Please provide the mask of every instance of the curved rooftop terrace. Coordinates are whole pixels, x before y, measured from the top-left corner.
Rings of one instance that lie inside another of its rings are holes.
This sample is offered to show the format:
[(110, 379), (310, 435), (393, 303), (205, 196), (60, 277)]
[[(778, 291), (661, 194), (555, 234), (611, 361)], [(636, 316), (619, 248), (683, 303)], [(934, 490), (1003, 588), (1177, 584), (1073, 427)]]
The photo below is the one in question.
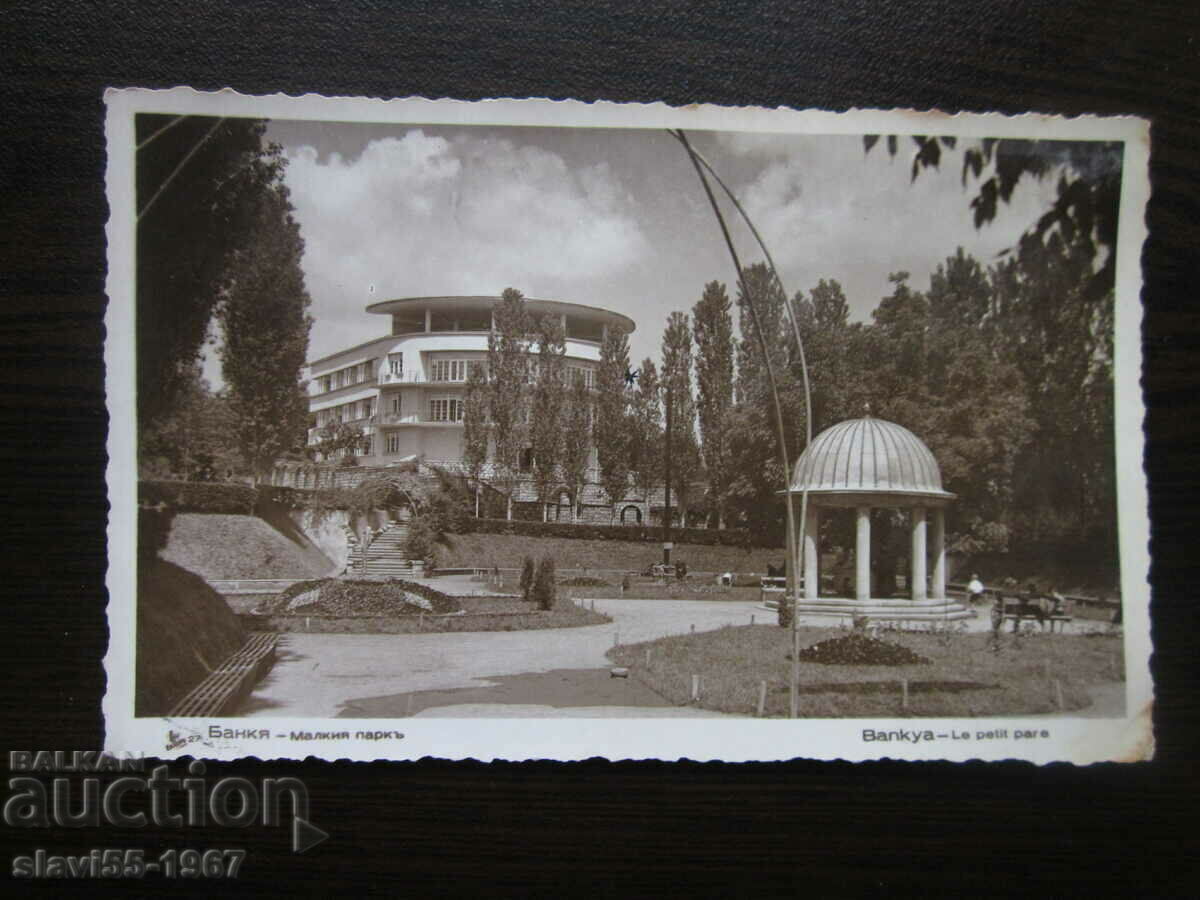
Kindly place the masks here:
[[(435, 296), (391, 299), (370, 304), (365, 308), (368, 313), (392, 316), (392, 336), (431, 332), (470, 332), (485, 333), (491, 330), (491, 310), (500, 297), (481, 295), (463, 296)], [(533, 314), (562, 316), (567, 339), (601, 343), (607, 328), (620, 328), (628, 332), (634, 331), (636, 326), (632, 319), (622, 314), (600, 308), (554, 300), (526, 298), (526, 306)]]

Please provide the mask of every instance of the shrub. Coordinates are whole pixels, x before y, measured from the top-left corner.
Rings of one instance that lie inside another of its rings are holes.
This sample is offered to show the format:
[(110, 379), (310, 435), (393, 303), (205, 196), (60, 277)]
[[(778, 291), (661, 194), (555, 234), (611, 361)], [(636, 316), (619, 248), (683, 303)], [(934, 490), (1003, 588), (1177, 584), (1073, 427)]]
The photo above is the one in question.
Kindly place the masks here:
[(314, 501), (313, 491), (283, 486), (262, 485), (257, 488), (257, 505), (268, 503), (276, 504), (288, 509), (303, 509), (312, 506)]
[(405, 550), (409, 559), (426, 561), (432, 556), (437, 538), (437, 535), (428, 519), (422, 515), (416, 515), (409, 520), (407, 540)]
[(534, 577), (532, 598), (539, 609), (547, 611), (552, 610), (556, 604), (557, 587), (555, 573), (555, 563), (552, 557), (547, 556), (542, 559)]
[(535, 573), (535, 563), (531, 556), (525, 555), (519, 584), (523, 599), (529, 600), (534, 581)]
[(255, 488), (244, 484), (199, 482), (142, 480), (138, 483), (138, 505), (154, 507), (164, 506), (176, 512), (187, 512), (249, 515), (253, 512), (258, 494)]

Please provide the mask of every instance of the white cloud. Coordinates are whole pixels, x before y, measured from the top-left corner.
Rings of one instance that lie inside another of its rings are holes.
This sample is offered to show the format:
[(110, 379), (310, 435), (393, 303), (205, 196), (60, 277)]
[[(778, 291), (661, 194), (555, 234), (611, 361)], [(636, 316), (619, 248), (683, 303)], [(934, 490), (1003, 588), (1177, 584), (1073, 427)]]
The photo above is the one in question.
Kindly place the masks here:
[(305, 242), (304, 271), (322, 329), (314, 332), (311, 355), (321, 355), (344, 342), (348, 327), (362, 329), (360, 341), (380, 332), (380, 323), (362, 315), (363, 304), (396, 296), (454, 293), (498, 293), (510, 284), (533, 296), (569, 295), (577, 280), (612, 277), (648, 254), (647, 242), (635, 217), (633, 198), (605, 163), (572, 168), (559, 155), (538, 147), (490, 137), (465, 136), (449, 140), (414, 130), (401, 137), (372, 140), (357, 159), (348, 160), (335, 153), (322, 161), (311, 147), (290, 148), (287, 181)]

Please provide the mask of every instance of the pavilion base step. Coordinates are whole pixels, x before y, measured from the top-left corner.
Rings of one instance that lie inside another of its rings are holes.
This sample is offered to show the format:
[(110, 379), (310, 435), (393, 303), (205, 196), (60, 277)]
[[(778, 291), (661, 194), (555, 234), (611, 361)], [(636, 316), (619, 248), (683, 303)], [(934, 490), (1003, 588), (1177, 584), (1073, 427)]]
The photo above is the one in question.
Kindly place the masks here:
[[(847, 618), (863, 616), (873, 619), (922, 621), (938, 621), (967, 619), (972, 617), (972, 613), (958, 603), (921, 602), (903, 601), (882, 603), (876, 600), (865, 603), (842, 601), (803, 601), (797, 605), (798, 615), (816, 615)], [(762, 604), (766, 609), (778, 610), (779, 605), (777, 600), (767, 600)]]

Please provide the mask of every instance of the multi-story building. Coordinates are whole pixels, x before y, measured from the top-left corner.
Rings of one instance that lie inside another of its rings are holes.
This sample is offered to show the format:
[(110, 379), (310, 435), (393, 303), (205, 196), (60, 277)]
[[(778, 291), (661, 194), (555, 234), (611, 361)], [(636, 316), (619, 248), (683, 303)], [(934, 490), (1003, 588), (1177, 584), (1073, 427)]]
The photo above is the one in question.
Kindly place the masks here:
[[(356, 454), (360, 466), (384, 466), (416, 457), (451, 470), (458, 470), (463, 456), (463, 401), (466, 381), (473, 367), (486, 365), (488, 337), (492, 327), (492, 309), (498, 298), (485, 296), (452, 296), (393, 299), (369, 305), (366, 312), (391, 317), (389, 334), (309, 362), (309, 408), (315, 419), (309, 434), (309, 445), (319, 444), (323, 427), (336, 421), (359, 427), (365, 437)], [(534, 316), (559, 316), (565, 333), (566, 370), (592, 384), (600, 357), (600, 347), (610, 327), (632, 332), (636, 325), (628, 317), (608, 310), (559, 301), (526, 299), (526, 308)]]

